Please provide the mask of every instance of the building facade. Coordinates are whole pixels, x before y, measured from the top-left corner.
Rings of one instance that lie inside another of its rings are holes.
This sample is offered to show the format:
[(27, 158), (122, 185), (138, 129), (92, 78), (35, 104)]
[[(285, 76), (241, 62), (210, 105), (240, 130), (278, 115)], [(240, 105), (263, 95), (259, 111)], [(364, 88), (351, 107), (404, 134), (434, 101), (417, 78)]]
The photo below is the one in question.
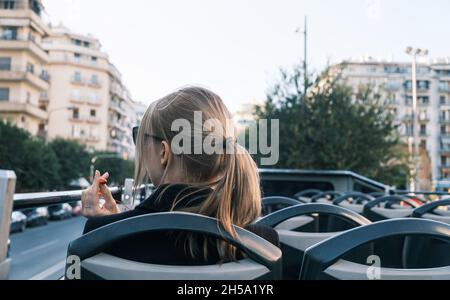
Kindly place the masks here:
[[(433, 182), (450, 179), (450, 59), (419, 62), (417, 68), (417, 95), (418, 104), (417, 111), (419, 138), (421, 147), (426, 150), (430, 161), (431, 169), (431, 178)], [(358, 61), (346, 61), (333, 66), (332, 70), (340, 74), (347, 85), (353, 87), (355, 94), (361, 85), (369, 85), (373, 88), (375, 96), (384, 100), (385, 106), (393, 112), (400, 127), (400, 133), (405, 144), (413, 135), (412, 98), (412, 64), (408, 63), (381, 61), (369, 58)]]
[(131, 134), (132, 127), (138, 123), (138, 117), (135, 110), (135, 104), (123, 82), (121, 74), (110, 61), (108, 55), (102, 51), (100, 41), (89, 35), (78, 35), (62, 25), (56, 26), (46, 25), (40, 17), (43, 10), (42, 2), (29, 0), (0, 1), (0, 33), (3, 38), (0, 41), (0, 118), (9, 120), (34, 135), (50, 140), (60, 138), (78, 141), (92, 151), (106, 151), (115, 152), (127, 157), (134, 156), (134, 147)]
[(51, 79), (48, 72), (48, 66), (49, 56), (42, 47), (42, 40), (49, 35), (49, 29), (40, 17), (43, 10), (40, 1), (33, 1), (25, 0), (11, 1), (1, 0), (0, 6), (0, 118), (10, 122), (34, 135), (44, 135), (45, 126), (49, 114), (39, 106), (40, 97), (48, 91)]

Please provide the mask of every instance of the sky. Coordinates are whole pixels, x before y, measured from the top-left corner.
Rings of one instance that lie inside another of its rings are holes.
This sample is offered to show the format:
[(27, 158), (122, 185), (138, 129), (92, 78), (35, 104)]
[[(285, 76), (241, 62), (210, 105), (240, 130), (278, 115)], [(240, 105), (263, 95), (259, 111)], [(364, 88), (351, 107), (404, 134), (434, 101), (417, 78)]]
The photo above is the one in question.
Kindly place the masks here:
[(403, 53), (407, 46), (429, 48), (431, 58), (450, 57), (450, 1), (444, 0), (209, 0), (43, 0), (49, 19), (55, 25), (62, 23), (76, 33), (91, 34), (101, 41), (103, 49), (121, 72), (134, 100), (150, 103), (183, 86), (195, 84), (210, 88), (221, 96), (232, 112), (238, 109), (240, 104), (265, 100), (267, 92), (278, 78), (280, 68), (289, 69), (303, 60), (303, 36), (295, 30), (303, 26), (304, 16), (308, 16), (308, 61), (311, 71), (320, 71), (328, 63), (335, 63), (344, 59), (370, 56), (404, 61), (410, 59)]

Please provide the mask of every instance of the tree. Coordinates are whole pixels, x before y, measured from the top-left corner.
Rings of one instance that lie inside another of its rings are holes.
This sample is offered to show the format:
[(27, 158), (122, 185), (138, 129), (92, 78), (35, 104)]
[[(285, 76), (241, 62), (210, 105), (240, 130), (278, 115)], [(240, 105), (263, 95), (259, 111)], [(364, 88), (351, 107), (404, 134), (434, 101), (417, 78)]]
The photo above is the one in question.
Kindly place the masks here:
[(32, 192), (54, 190), (60, 186), (59, 172), (60, 166), (53, 151), (46, 146), (41, 140), (32, 138), (29, 133), (9, 123), (0, 122), (0, 169), (6, 169), (15, 171), (17, 177), (16, 188), (16, 192)]
[(60, 177), (63, 190), (64, 189), (68, 188), (71, 181), (84, 177), (85, 178), (89, 178), (90, 162), (90, 155), (84, 146), (76, 142), (62, 139), (54, 139), (49, 145), (55, 154), (60, 165)]
[(111, 152), (96, 152), (93, 156), (99, 156), (95, 164), (95, 169), (100, 171), (102, 173), (107, 172), (111, 175), (108, 181), (110, 185), (123, 185), (125, 179), (134, 177), (134, 162), (121, 158), (117, 153)]
[(373, 92), (373, 87), (363, 85), (356, 94), (338, 77), (330, 76), (328, 71), (308, 81), (312, 83), (306, 98), (302, 91), (302, 73), (298, 67), (290, 74), (282, 70), (281, 79), (268, 94), (265, 104), (254, 109), (258, 119), (280, 119), (280, 159), (277, 167), (284, 168), (341, 170), (351, 170), (377, 180), (382, 180), (387, 184), (399, 186), (405, 186), (408, 171), (407, 157), (399, 150), (401, 145), (393, 114), (385, 108), (382, 99)]

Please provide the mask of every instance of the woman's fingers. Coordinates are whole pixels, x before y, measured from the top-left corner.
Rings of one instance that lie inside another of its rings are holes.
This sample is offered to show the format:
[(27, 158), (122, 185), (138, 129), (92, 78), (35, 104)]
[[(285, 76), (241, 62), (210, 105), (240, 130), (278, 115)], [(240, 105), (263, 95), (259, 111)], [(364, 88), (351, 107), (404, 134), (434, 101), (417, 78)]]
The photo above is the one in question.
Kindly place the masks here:
[(114, 199), (110, 190), (107, 186), (106, 184), (100, 186), (100, 189), (105, 201), (104, 208), (110, 213), (117, 213), (119, 212), (118, 209), (116, 202)]

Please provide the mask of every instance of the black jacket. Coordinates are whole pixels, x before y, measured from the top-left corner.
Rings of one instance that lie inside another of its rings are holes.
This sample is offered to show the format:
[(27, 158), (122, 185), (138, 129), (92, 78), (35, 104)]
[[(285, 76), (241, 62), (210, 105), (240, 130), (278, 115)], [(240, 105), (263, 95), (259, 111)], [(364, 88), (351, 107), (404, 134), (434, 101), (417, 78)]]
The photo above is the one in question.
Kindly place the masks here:
[[(139, 234), (125, 239), (110, 246), (105, 252), (112, 255), (126, 259), (142, 262), (169, 265), (205, 265), (214, 264), (220, 261), (216, 248), (213, 246), (208, 248), (210, 254), (206, 260), (201, 256), (194, 258), (187, 254), (184, 248), (184, 243), (179, 243), (175, 242), (174, 234), (167, 232), (156, 232), (152, 233)], [(178, 208), (185, 207), (189, 207), (200, 203), (206, 199), (211, 190), (203, 191), (197, 191), (193, 188), (186, 185), (165, 185), (154, 191), (151, 196), (144, 201), (133, 210), (126, 212), (108, 216), (96, 217), (89, 218), (84, 229), (84, 234), (111, 223), (132, 217), (147, 214), (170, 211), (174, 200), (178, 194), (183, 195), (196, 191), (196, 193), (187, 197), (177, 205)], [(253, 224), (244, 228), (264, 238), (279, 247), (279, 240), (276, 231), (271, 228)], [(156, 200), (160, 197), (159, 201)]]

